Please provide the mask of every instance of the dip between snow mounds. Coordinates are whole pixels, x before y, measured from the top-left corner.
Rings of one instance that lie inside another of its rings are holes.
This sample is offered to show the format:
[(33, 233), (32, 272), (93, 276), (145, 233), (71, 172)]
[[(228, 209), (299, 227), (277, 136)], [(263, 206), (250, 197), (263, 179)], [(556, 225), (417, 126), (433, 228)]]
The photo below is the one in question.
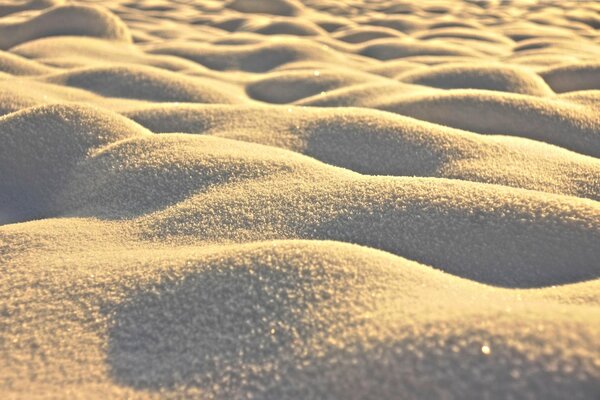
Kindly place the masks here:
[(305, 36), (321, 36), (326, 35), (326, 32), (316, 24), (309, 21), (300, 21), (295, 18), (277, 17), (269, 17), (264, 20), (257, 19), (248, 21), (237, 29), (238, 32), (251, 32), (263, 35), (282, 35)]
[(335, 31), (332, 37), (345, 42), (352, 43), (362, 43), (376, 39), (387, 38), (395, 38), (405, 36), (400, 32), (391, 28), (372, 26), (368, 26), (364, 27), (353, 27)]
[(304, 7), (301, 3), (296, 0), (263, 0), (259, 1), (251, 0), (232, 0), (227, 5), (228, 8), (244, 13), (294, 16), (300, 14)]
[(307, 69), (271, 72), (265, 77), (257, 80), (246, 85), (246, 92), (252, 98), (258, 100), (276, 104), (289, 103), (327, 91), (356, 84), (377, 81), (385, 81), (385, 79), (374, 75), (352, 71), (337, 70), (330, 67), (322, 69)]

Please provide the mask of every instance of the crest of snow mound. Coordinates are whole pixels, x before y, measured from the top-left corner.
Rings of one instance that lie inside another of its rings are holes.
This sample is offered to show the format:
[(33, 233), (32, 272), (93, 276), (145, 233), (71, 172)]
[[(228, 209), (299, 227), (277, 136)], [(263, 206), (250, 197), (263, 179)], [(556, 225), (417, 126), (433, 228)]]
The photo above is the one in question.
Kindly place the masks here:
[(553, 92), (540, 76), (526, 69), (507, 65), (495, 64), (472, 65), (465, 63), (449, 63), (445, 65), (430, 66), (414, 69), (395, 77), (403, 82), (429, 86), (445, 89), (464, 88), (492, 90), (540, 96), (551, 96)]
[(12, 21), (9, 17), (0, 21), (0, 49), (8, 49), (19, 44), (36, 39), (49, 36), (89, 36), (128, 42), (132, 41), (130, 32), (125, 24), (115, 15), (106, 9), (94, 6), (68, 5), (50, 8), (27, 20)]
[(0, 119), (0, 174), (3, 178), (0, 185), (0, 223), (16, 221), (36, 218), (50, 213), (51, 199), (64, 183), (72, 168), (90, 153), (109, 144), (133, 136), (145, 135), (148, 131), (130, 120), (113, 113), (100, 111), (92, 107), (76, 105), (49, 105), (31, 108), (8, 115)]
[[(533, 96), (474, 89), (458, 89), (439, 93), (427, 93), (401, 98), (381, 96), (371, 104), (376, 108), (447, 126), (479, 133), (510, 135), (524, 137), (556, 145), (579, 153), (598, 157), (600, 153), (599, 127), (600, 119), (592, 109), (576, 104)], [(316, 102), (310, 105), (320, 105)]]
[(0, 71), (3, 72), (14, 75), (35, 75), (51, 73), (55, 71), (53, 68), (28, 59), (8, 52), (0, 51)]
[(160, 69), (146, 66), (118, 65), (117, 66), (84, 68), (61, 73), (47, 79), (52, 82), (85, 89), (106, 96), (141, 99), (157, 101), (216, 103), (235, 103), (239, 101), (235, 96), (235, 87), (201, 77), (188, 77)]
[(596, 62), (580, 64), (567, 64), (549, 68), (540, 74), (551, 87), (558, 93), (582, 90), (600, 89), (600, 63)]

